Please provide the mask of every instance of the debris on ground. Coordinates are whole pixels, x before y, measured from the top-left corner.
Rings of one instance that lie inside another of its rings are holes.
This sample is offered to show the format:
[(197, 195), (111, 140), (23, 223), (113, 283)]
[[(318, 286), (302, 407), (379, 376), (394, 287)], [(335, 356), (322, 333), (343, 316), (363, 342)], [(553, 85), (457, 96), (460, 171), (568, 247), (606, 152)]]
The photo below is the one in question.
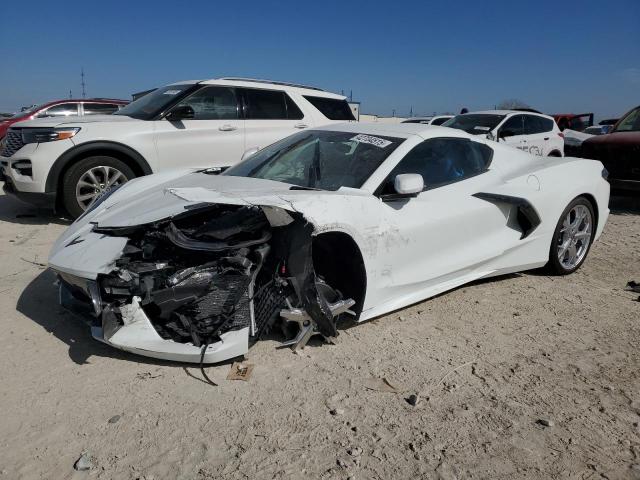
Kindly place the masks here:
[(252, 374), (254, 368), (254, 364), (239, 362), (234, 362), (231, 367), (231, 369), (227, 377), (227, 380), (239, 380), (248, 381)]
[(77, 471), (85, 471), (90, 470), (93, 466), (90, 456), (87, 452), (83, 452), (76, 462), (74, 464), (74, 469)]
[(329, 413), (334, 416), (343, 415), (345, 412), (345, 410), (340, 408), (333, 408), (335, 409), (331, 409)]
[(640, 293), (640, 283), (637, 282), (632, 280), (628, 282), (625, 289), (629, 291), (634, 291), (632, 292)]
[(356, 447), (352, 447), (347, 450), (347, 452), (350, 456), (357, 457), (361, 455), (363, 451), (362, 448)]
[(549, 419), (542, 418), (538, 420), (537, 419), (537, 423), (543, 426), (548, 427), (552, 427), (554, 426), (554, 422), (553, 421)]
[(419, 395), (417, 394), (411, 394), (410, 396), (405, 399), (410, 405), (415, 406), (419, 403), (420, 399)]
[(122, 415), (115, 415), (110, 418), (109, 417), (108, 423), (110, 424), (114, 424), (118, 422), (120, 420), (121, 416)]
[(380, 378), (374, 377), (363, 380), (363, 384), (367, 389), (382, 392), (386, 392), (397, 393), (403, 390), (403, 387), (398, 383), (390, 380), (384, 377)]

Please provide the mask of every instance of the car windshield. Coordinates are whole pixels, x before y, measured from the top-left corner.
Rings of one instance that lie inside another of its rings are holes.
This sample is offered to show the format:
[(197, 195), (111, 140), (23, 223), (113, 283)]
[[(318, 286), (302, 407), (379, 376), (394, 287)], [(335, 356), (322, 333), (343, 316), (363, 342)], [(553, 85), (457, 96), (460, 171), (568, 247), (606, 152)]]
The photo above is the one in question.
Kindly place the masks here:
[(471, 134), (485, 134), (491, 131), (502, 121), (505, 116), (497, 114), (462, 114), (454, 117), (442, 124), (442, 126), (459, 129)]
[(619, 132), (640, 131), (640, 106), (632, 111), (618, 123), (614, 131)]
[(291, 184), (300, 187), (327, 190), (336, 190), (342, 187), (360, 188), (371, 175), (405, 139), (385, 136), (361, 134), (351, 132), (329, 131), (306, 131), (295, 134), (267, 147), (240, 163), (225, 171), (223, 175), (266, 179)]
[(192, 88), (195, 84), (179, 84), (175, 85), (169, 85), (158, 89), (130, 103), (118, 111), (113, 115), (122, 115), (144, 120), (151, 119), (161, 112), (172, 102), (183, 95), (188, 90)]
[(31, 106), (22, 108), (21, 111), (15, 113), (10, 117), (8, 118), (16, 118), (25, 116), (30, 114), (40, 109), (42, 107), (39, 105), (33, 105)]

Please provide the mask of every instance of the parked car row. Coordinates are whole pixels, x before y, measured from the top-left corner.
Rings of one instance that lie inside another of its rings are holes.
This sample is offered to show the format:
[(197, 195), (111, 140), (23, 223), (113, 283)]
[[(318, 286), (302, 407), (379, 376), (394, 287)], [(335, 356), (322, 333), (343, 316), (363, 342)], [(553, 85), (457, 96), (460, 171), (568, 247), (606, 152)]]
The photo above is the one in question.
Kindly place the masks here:
[(39, 105), (33, 105), (22, 110), (9, 117), (0, 120), (0, 140), (5, 136), (10, 126), (16, 123), (40, 118), (57, 117), (82, 116), (87, 115), (102, 115), (115, 113), (121, 108), (129, 103), (127, 100), (95, 98), (78, 100), (68, 99), (49, 102)]
[[(150, 91), (131, 103), (121, 100), (97, 99), (65, 100), (32, 107), (0, 123), (0, 153), (0, 180), (4, 180), (4, 191), (39, 206), (63, 207), (72, 217), (78, 217), (103, 193), (136, 177), (173, 168), (192, 167), (197, 168), (226, 167), (236, 164), (243, 158), (297, 131), (355, 119), (345, 97), (313, 87), (279, 82), (230, 77), (203, 81), (179, 82)], [(565, 153), (578, 156), (583, 141), (590, 137), (592, 129), (603, 134), (609, 126), (592, 126), (593, 114), (564, 114), (553, 117), (529, 109), (483, 111), (460, 114), (410, 118), (403, 122), (409, 124), (440, 125), (480, 136), (541, 157), (562, 157)], [(575, 134), (568, 128), (566, 139), (556, 121), (585, 130)]]

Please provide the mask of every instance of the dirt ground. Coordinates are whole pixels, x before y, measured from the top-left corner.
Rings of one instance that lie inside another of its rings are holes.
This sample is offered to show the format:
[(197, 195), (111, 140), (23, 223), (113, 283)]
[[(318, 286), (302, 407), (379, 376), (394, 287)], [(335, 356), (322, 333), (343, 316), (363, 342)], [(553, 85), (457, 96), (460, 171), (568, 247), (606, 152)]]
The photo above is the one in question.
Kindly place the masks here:
[[(0, 195), (0, 479), (295, 479), (300, 478), (363, 479), (438, 478), (617, 479), (640, 478), (640, 303), (636, 294), (623, 290), (628, 280), (640, 280), (640, 199), (615, 199), (607, 228), (580, 271), (568, 277), (550, 277), (536, 271), (472, 284), (368, 323), (342, 331), (336, 345), (309, 345), (300, 356), (279, 348), (276, 339), (257, 343), (246, 358), (256, 366), (248, 382), (226, 380), (230, 363), (206, 369), (218, 388), (203, 382), (198, 368), (143, 358), (121, 352), (92, 340), (86, 326), (58, 307), (53, 274), (44, 267), (52, 240), (64, 229), (67, 222)], [(397, 390), (388, 393), (370, 389), (372, 378), (386, 378)], [(93, 467), (87, 471), (74, 471), (74, 463), (85, 451)], [(405, 399), (416, 392), (420, 401), (413, 407)]]

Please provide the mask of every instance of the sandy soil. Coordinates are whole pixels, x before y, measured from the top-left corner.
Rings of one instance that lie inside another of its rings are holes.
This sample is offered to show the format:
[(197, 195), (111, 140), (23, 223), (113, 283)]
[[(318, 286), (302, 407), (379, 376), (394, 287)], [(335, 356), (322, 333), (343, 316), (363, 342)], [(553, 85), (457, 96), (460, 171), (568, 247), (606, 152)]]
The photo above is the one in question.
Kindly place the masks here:
[[(269, 340), (258, 343), (246, 358), (257, 366), (248, 382), (226, 380), (230, 364), (207, 369), (219, 387), (204, 384), (197, 368), (149, 360), (120, 352), (92, 340), (86, 327), (58, 307), (53, 274), (42, 267), (53, 239), (65, 228), (65, 221), (0, 195), (0, 479), (81, 478), (113, 479), (249, 479), (524, 478), (620, 479), (640, 478), (640, 305), (638, 295), (623, 290), (627, 280), (640, 280), (640, 201), (619, 201), (602, 237), (579, 272), (569, 277), (554, 278), (535, 272), (475, 283), (396, 313), (342, 332), (336, 345), (311, 345), (299, 356)], [(384, 392), (367, 389), (372, 377), (388, 379), (400, 391)], [(92, 463), (90, 471), (74, 471), (74, 463), (84, 451)], [(420, 400), (414, 407), (404, 399), (417, 392)]]

